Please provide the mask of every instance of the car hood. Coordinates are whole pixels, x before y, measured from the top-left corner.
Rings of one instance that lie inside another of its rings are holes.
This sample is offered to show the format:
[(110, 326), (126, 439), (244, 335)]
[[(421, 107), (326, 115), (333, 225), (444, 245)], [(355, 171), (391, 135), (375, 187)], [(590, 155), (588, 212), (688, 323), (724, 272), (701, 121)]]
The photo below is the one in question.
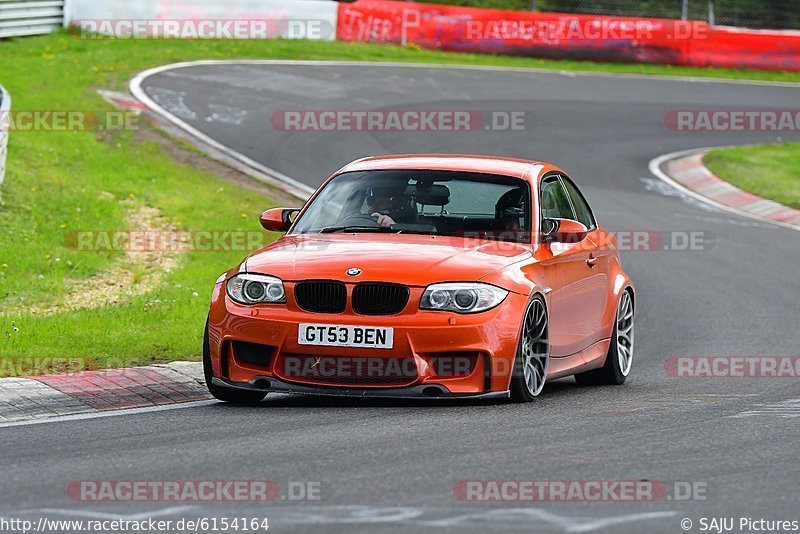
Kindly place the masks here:
[[(311, 279), (330, 279), (348, 282), (382, 281), (415, 286), (425, 286), (432, 283), (450, 281), (472, 281), (531, 256), (530, 245), (454, 237), (400, 234), (307, 234), (286, 236), (251, 255), (246, 261), (246, 272), (275, 275), (286, 281), (295, 281)], [(361, 269), (361, 275), (348, 277), (346, 271), (352, 268)]]

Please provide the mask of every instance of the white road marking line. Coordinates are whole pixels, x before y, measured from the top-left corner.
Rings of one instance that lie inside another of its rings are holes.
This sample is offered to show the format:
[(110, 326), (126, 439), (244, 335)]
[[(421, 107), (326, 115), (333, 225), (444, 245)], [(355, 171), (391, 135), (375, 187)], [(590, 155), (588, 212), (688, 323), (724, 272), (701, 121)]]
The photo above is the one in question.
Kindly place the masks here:
[(46, 508), (38, 510), (28, 510), (28, 512), (47, 514), (59, 514), (74, 517), (85, 517), (98, 519), (139, 521), (187, 511), (197, 508), (195, 506), (183, 505), (132, 514), (120, 514), (100, 512), (54, 508)]
[(569, 532), (587, 532), (602, 529), (612, 525), (618, 525), (638, 521), (658, 519), (677, 516), (677, 512), (670, 511), (668, 512), (648, 512), (636, 514), (621, 515), (609, 518), (601, 519), (575, 526), (564, 528)]
[(27, 426), (59, 422), (85, 420), (117, 416), (132, 415), (165, 411), (203, 406), (219, 403), (221, 401), (213, 400), (202, 400), (156, 406), (117, 410), (101, 411), (89, 413), (82, 413), (69, 415), (0, 423), (0, 428)]
[(277, 65), (300, 66), (375, 66), (380, 67), (466, 70), (497, 72), (510, 72), (523, 73), (528, 72), (559, 75), (566, 77), (595, 77), (618, 78), (662, 81), (740, 85), (749, 85), (794, 88), (800, 88), (800, 83), (771, 81), (682, 76), (671, 76), (649, 75), (630, 73), (614, 73), (590, 71), (573, 71), (558, 69), (500, 66), (467, 65), (435, 63), (364, 61), (255, 59), (250, 60), (201, 60), (181, 62), (160, 66), (144, 72), (156, 71), (161, 72), (174, 69), (201, 66), (230, 65)]
[(444, 528), (463, 527), (469, 524), (493, 522), (494, 523), (503, 518), (517, 516), (525, 522), (531, 519), (537, 519), (548, 524), (559, 527), (567, 532), (587, 532), (621, 524), (644, 520), (659, 519), (673, 516), (678, 513), (673, 511), (655, 512), (650, 512), (622, 515), (596, 519), (581, 517), (571, 517), (558, 515), (543, 509), (531, 508), (514, 508), (512, 509), (497, 509), (461, 515), (434, 521), (415, 521), (415, 523), (431, 527), (440, 527)]

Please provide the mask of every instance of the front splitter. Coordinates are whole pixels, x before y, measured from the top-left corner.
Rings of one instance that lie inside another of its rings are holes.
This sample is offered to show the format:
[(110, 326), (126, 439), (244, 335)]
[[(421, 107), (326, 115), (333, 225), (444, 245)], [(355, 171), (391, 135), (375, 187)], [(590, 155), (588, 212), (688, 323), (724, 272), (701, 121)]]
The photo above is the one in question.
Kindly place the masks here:
[[(473, 394), (453, 394), (443, 387), (435, 385), (421, 385), (392, 389), (376, 389), (326, 388), (301, 385), (282, 381), (273, 377), (258, 376), (247, 382), (239, 382), (213, 377), (212, 384), (221, 387), (268, 393), (280, 393), (323, 396), (370, 398), (394, 398), (429, 399), (501, 399), (510, 397), (510, 390), (503, 391)], [(269, 387), (263, 387), (257, 384), (265, 381), (269, 382)], [(424, 393), (432, 389), (438, 390), (440, 394)]]

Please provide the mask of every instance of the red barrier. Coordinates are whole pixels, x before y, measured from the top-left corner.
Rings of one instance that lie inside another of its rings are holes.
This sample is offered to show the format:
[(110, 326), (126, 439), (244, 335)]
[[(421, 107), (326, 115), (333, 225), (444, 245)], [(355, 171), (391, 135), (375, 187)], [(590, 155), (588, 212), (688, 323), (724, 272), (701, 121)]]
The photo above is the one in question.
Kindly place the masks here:
[(344, 41), (368, 41), (398, 44), (413, 43), (426, 48), (435, 48), (444, 50), (587, 60), (686, 65), (708, 65), (771, 69), (800, 70), (800, 32), (759, 32), (743, 30), (714, 29), (702, 22), (686, 22), (668, 19), (642, 18), (523, 12), (383, 0), (360, 0), (352, 4), (340, 4), (336, 39)]
[(686, 64), (697, 66), (709, 66), (750, 69), (800, 71), (800, 31), (766, 31), (731, 28), (713, 28), (709, 39), (692, 41)]

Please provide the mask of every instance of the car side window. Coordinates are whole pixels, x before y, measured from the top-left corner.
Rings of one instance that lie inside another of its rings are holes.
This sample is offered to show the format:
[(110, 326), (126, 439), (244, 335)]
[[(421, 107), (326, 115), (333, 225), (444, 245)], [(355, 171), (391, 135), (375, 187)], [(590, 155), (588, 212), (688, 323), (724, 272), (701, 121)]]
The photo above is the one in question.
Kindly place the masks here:
[(589, 206), (581, 192), (577, 188), (569, 179), (562, 177), (565, 187), (570, 198), (576, 214), (576, 219), (590, 229), (594, 229), (596, 226), (596, 222), (593, 214)]
[(554, 176), (543, 180), (541, 187), (541, 212), (543, 218), (561, 218), (574, 219), (575, 217), (568, 197), (558, 177)]

